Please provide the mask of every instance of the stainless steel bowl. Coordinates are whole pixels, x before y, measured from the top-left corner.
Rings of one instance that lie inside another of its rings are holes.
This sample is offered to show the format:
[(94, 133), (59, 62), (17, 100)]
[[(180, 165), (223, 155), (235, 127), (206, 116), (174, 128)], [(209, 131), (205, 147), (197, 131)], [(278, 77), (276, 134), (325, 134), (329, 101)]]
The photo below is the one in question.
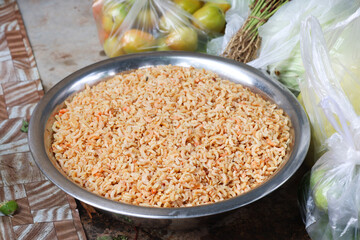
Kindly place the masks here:
[[(249, 66), (219, 57), (196, 53), (178, 52), (155, 52), (148, 53), (128, 55), (99, 62), (84, 68), (68, 76), (56, 85), (41, 99), (33, 113), (30, 121), (28, 138), (31, 152), (41, 171), (56, 185), (64, 191), (75, 198), (115, 217), (137, 225), (149, 227), (166, 227), (170, 229), (181, 229), (197, 227), (210, 222), (214, 222), (231, 211), (253, 202), (267, 195), (279, 187), (291, 177), (301, 165), (306, 155), (309, 146), (310, 136), (310, 130), (308, 120), (300, 104), (291, 92), (277, 82), (272, 80), (261, 72)], [(192, 66), (196, 68), (203, 68), (218, 73), (221, 77), (241, 84), (249, 88), (275, 103), (287, 113), (291, 119), (293, 128), (293, 136), (292, 149), (287, 159), (271, 178), (256, 188), (244, 194), (227, 200), (212, 204), (200, 206), (179, 208), (165, 208), (143, 207), (113, 201), (94, 194), (75, 184), (63, 174), (57, 165), (51, 150), (51, 125), (54, 120), (54, 113), (62, 106), (64, 101), (75, 93), (84, 89), (85, 84), (93, 85), (120, 72), (147, 67), (166, 64), (185, 66)]]

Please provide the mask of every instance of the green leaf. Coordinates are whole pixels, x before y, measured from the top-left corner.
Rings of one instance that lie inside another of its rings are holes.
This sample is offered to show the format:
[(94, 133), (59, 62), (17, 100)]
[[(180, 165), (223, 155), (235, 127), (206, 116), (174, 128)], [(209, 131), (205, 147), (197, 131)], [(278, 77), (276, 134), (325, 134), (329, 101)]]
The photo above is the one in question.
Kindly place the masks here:
[(101, 236), (96, 238), (96, 240), (113, 240), (113, 238), (112, 237), (107, 235), (108, 236)]
[(4, 214), (10, 216), (8, 215), (13, 215), (16, 211), (18, 208), (17, 202), (14, 200), (9, 200), (11, 201), (6, 201), (2, 203), (0, 203), (0, 212)]
[(128, 240), (128, 237), (123, 235), (120, 235), (114, 238), (112, 239), (115, 240)]
[(23, 120), (21, 129), (19, 129), (23, 132), (27, 133), (28, 132), (28, 128), (29, 124), (26, 120)]

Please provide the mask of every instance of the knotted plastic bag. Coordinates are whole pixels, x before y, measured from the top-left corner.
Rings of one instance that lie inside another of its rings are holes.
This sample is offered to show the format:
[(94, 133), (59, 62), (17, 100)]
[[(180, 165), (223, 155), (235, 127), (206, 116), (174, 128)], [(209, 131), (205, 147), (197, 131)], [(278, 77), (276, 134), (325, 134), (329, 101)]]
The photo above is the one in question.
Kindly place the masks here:
[(111, 57), (134, 53), (150, 51), (189, 51), (206, 52), (206, 46), (208, 41), (213, 38), (223, 35), (226, 23), (225, 12), (231, 8), (231, 2), (224, 0), (133, 0), (95, 0), (92, 5), (93, 13), (97, 26), (99, 38), (106, 54)]
[[(360, 238), (360, 119), (358, 111), (360, 103), (359, 98), (360, 76), (359, 71), (360, 43), (356, 38), (360, 33), (360, 8), (346, 19), (337, 23), (332, 27), (323, 32), (318, 20), (312, 16), (302, 22), (300, 37), (300, 49), (305, 72), (305, 77), (299, 84), (305, 107), (315, 134), (319, 143), (323, 148), (323, 154), (311, 169), (311, 173), (304, 177), (299, 193), (299, 200), (300, 208), (307, 231), (313, 240), (324, 239), (344, 240)], [(339, 54), (331, 54), (334, 50)]]

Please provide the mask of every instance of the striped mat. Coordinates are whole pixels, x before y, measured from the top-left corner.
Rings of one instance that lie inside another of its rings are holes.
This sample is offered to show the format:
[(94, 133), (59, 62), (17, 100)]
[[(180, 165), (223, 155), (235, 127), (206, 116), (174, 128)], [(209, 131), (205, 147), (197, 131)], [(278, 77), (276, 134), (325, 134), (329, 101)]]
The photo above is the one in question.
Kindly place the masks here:
[(0, 0), (0, 202), (15, 199), (20, 207), (13, 217), (0, 217), (0, 239), (8, 240), (15, 239), (27, 239), (31, 240), (38, 239), (58, 239), (62, 240), (69, 239), (86, 239), (77, 208), (75, 200), (66, 194), (50, 182), (46, 178), (37, 167), (29, 151), (27, 140), (27, 134), (20, 131), (23, 120), (29, 120), (31, 113), (40, 99), (43, 95), (43, 90), (36, 64), (19, 9), (15, 0)]

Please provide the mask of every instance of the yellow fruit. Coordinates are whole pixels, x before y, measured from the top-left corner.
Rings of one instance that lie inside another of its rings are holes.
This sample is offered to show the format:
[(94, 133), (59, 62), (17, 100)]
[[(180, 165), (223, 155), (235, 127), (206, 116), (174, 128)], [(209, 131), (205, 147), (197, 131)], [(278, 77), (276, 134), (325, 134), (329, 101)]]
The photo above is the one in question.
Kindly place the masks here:
[(192, 14), (200, 8), (201, 8), (202, 4), (202, 2), (198, 0), (174, 0), (174, 4), (175, 3), (184, 10)]
[(231, 4), (225, 0), (216, 0), (218, 1), (211, 2), (207, 2), (204, 6), (204, 7), (206, 6), (213, 5), (218, 7), (223, 10), (224, 13), (231, 8)]
[(136, 29), (131, 29), (124, 33), (124, 34), (121, 39), (121, 45), (123, 49), (126, 53), (134, 53), (141, 52), (150, 51), (154, 49), (156, 43), (155, 39), (152, 34)]
[(224, 12), (218, 7), (214, 5), (209, 5), (201, 8), (194, 13), (193, 16), (197, 21), (193, 21), (193, 23), (196, 27), (204, 29), (209, 31), (218, 33), (223, 31), (226, 23), (225, 18)]
[(105, 52), (108, 57), (116, 57), (124, 54), (124, 52), (121, 47), (119, 40), (115, 37), (110, 37), (105, 40), (104, 43), (103, 47)]
[(158, 38), (157, 45), (157, 51), (170, 51), (173, 49), (169, 48), (169, 47), (166, 43), (166, 39), (164, 38), (160, 38), (159, 40)]
[(113, 5), (108, 4), (103, 7), (102, 28), (108, 33), (114, 32), (118, 28), (119, 28), (123, 21), (127, 15), (128, 11), (128, 8), (123, 4), (111, 4)]
[(198, 41), (198, 37), (196, 32), (194, 29), (187, 27), (182, 27), (171, 31), (167, 37), (165, 42), (168, 47), (173, 50), (191, 51), (195, 51), (197, 49)]

